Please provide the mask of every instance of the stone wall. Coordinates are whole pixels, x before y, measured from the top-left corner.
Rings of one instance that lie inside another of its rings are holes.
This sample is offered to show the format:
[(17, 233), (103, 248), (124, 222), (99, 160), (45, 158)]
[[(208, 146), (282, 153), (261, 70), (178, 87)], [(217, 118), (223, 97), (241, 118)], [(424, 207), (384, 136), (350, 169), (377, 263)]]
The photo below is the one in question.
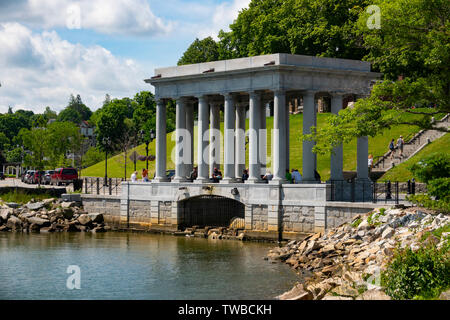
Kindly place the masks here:
[(167, 225), (171, 225), (172, 221), (171, 217), (172, 213), (172, 202), (168, 201), (158, 201), (159, 209), (159, 224)]
[(326, 229), (333, 228), (338, 226), (346, 222), (351, 221), (353, 217), (359, 214), (364, 214), (370, 212), (374, 207), (350, 207), (350, 205), (345, 206), (341, 206), (337, 207), (330, 206), (326, 207)]
[(266, 205), (252, 205), (251, 208), (252, 215), (251, 219), (252, 219), (251, 229), (257, 231), (266, 231), (268, 228), (268, 206)]
[(84, 210), (90, 213), (100, 213), (104, 215), (105, 222), (106, 222), (112, 226), (119, 226), (120, 222), (120, 196), (96, 195), (92, 195), (82, 194), (81, 197)]
[(285, 232), (299, 232), (304, 233), (314, 232), (314, 228), (315, 218), (314, 220), (315, 212), (315, 208), (307, 206), (284, 206), (282, 209), (282, 230)]

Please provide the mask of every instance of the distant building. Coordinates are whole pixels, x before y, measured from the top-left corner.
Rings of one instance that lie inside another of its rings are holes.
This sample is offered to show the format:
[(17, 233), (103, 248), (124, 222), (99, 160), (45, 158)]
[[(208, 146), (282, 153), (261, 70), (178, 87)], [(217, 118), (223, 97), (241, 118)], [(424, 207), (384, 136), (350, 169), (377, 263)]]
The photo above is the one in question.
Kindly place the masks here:
[(96, 139), (94, 131), (95, 127), (91, 125), (86, 121), (82, 121), (79, 126), (80, 128), (80, 132), (83, 136), (87, 138), (87, 147), (94, 146), (96, 145)]

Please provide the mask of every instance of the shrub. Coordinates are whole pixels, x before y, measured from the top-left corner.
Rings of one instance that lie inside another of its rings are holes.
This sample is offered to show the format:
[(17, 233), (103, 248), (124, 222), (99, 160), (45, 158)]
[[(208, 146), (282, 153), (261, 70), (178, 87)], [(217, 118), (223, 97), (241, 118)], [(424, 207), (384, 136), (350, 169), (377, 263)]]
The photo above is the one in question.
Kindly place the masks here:
[(437, 249), (435, 245), (431, 245), (422, 248), (414, 252), (409, 248), (396, 251), (395, 255), (388, 265), (386, 270), (381, 273), (381, 283), (385, 288), (385, 292), (394, 299), (408, 299), (419, 298), (432, 299), (438, 297), (440, 293), (450, 287), (450, 262), (449, 243), (447, 242), (441, 249)]
[(431, 180), (441, 178), (445, 178), (450, 177), (450, 155), (446, 153), (434, 153), (409, 167), (409, 170), (421, 181), (427, 183)]
[(447, 178), (441, 178), (430, 180), (427, 185), (428, 193), (433, 196), (436, 197), (436, 201), (441, 199), (445, 201), (450, 202), (450, 178), (446, 177)]
[(434, 210), (438, 212), (446, 213), (450, 213), (450, 203), (449, 201), (441, 200), (434, 200), (428, 195), (410, 195), (412, 196), (407, 196), (406, 199), (412, 203), (422, 207), (428, 208)]

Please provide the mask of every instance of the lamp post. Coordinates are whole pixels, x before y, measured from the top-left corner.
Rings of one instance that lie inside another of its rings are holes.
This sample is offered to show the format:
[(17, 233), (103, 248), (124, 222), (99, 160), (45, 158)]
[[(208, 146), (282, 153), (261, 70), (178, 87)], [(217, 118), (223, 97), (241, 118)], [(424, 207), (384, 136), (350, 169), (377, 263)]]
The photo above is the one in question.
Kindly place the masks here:
[(105, 171), (104, 186), (107, 186), (107, 159), (108, 149), (110, 145), (111, 141), (109, 137), (104, 137), (102, 141), (105, 149)]
[(140, 131), (141, 139), (143, 139), (146, 145), (146, 168), (148, 171), (148, 147), (149, 143), (153, 141), (155, 137), (155, 133), (153, 129), (150, 130), (150, 134), (149, 136), (145, 135), (145, 131), (143, 130)]

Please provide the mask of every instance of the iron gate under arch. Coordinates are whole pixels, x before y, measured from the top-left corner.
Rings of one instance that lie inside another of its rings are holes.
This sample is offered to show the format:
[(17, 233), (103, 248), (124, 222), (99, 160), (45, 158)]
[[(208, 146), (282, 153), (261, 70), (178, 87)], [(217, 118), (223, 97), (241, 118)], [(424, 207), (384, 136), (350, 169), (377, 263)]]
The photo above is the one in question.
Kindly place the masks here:
[[(245, 206), (241, 202), (231, 199), (225, 197), (209, 195), (200, 196), (181, 201), (179, 205), (179, 227), (182, 228), (190, 227), (196, 225), (200, 227), (210, 226), (215, 227), (228, 227), (232, 219), (236, 217), (241, 218), (245, 218)], [(243, 222), (240, 228), (244, 228)]]

